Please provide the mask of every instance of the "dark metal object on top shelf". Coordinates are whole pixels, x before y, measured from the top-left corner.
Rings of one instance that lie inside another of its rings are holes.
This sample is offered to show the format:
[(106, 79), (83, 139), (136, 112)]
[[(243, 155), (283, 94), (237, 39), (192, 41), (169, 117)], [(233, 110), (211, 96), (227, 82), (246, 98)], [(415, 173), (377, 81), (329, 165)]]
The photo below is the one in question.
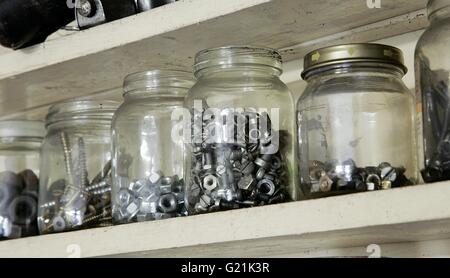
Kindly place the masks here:
[(2, 0), (0, 3), (0, 44), (5, 47), (16, 49), (24, 48), (45, 41), (48, 36), (63, 26), (74, 20), (73, 9), (68, 6), (66, 0)]
[(84, 29), (92, 27), (107, 22), (109, 22), (132, 15), (136, 14), (137, 12), (135, 0), (119, 0), (121, 1), (113, 0), (76, 0), (75, 5), (75, 14), (78, 26), (80, 29)]

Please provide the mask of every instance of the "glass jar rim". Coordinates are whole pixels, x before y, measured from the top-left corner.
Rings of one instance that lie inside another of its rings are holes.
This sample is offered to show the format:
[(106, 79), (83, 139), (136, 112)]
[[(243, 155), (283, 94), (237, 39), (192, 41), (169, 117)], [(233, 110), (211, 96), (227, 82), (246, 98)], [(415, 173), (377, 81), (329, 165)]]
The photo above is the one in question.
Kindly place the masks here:
[(205, 49), (197, 53), (195, 57), (194, 71), (196, 76), (201, 70), (211, 67), (229, 68), (235, 65), (251, 65), (271, 67), (282, 73), (282, 56), (276, 49), (265, 47), (242, 45), (232, 45), (230, 46), (226, 46), (215, 48)]
[(429, 18), (430, 18), (437, 12), (442, 9), (450, 6), (450, 0), (429, 0), (427, 6), (428, 19)]
[(47, 127), (55, 123), (63, 121), (90, 120), (107, 121), (111, 122), (114, 114), (120, 104), (119, 102), (107, 100), (108, 101), (92, 100), (79, 100), (73, 101), (67, 101), (56, 104), (50, 107), (46, 119), (46, 125)]
[(123, 87), (124, 96), (130, 92), (139, 91), (145, 91), (154, 92), (154, 89), (167, 88), (180, 88), (186, 90), (181, 90), (176, 93), (179, 94), (186, 94), (189, 89), (193, 86), (195, 82), (195, 78), (191, 72), (179, 70), (160, 69), (151, 70), (138, 72), (127, 75), (124, 80)]
[(37, 140), (41, 140), (45, 135), (45, 127), (43, 121), (21, 120), (11, 120), (7, 121), (0, 121), (0, 138), (34, 138)]
[(343, 66), (348, 67), (353, 64), (370, 63), (386, 64), (394, 66), (400, 69), (405, 75), (408, 70), (404, 63), (403, 52), (398, 48), (388, 45), (368, 43), (356, 43), (354, 44), (344, 44), (321, 48), (310, 52), (304, 58), (304, 69), (301, 75), (304, 80), (309, 76), (309, 74), (317, 69), (332, 66), (336, 67)]

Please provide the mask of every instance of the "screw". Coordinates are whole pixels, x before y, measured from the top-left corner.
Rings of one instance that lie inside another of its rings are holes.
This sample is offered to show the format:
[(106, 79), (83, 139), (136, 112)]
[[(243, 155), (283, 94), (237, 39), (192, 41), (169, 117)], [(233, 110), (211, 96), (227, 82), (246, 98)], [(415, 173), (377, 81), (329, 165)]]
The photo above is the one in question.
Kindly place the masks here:
[(83, 138), (79, 137), (78, 140), (78, 153), (79, 151), (78, 157), (79, 169), (80, 178), (80, 182), (79, 186), (81, 190), (84, 190), (87, 186), (87, 172), (86, 159), (85, 144)]
[(73, 175), (72, 156), (71, 149), (68, 136), (66, 132), (64, 132), (64, 131), (60, 133), (60, 138), (63, 149), (66, 173), (69, 184), (74, 185), (73, 180), (74, 182)]

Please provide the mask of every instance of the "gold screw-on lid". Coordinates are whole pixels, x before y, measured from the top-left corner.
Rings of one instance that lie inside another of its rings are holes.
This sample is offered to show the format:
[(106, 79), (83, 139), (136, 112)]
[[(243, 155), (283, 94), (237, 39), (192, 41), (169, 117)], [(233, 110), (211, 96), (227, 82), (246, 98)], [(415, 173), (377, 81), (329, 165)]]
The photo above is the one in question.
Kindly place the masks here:
[(390, 64), (399, 67), (406, 75), (407, 71), (407, 68), (404, 64), (404, 59), (402, 51), (395, 47), (386, 45), (378, 44), (360, 43), (362, 44), (349, 44), (333, 46), (320, 49), (311, 52), (306, 55), (304, 59), (304, 70), (302, 74), (303, 79), (311, 71), (321, 67), (327, 66), (351, 63), (373, 62)]

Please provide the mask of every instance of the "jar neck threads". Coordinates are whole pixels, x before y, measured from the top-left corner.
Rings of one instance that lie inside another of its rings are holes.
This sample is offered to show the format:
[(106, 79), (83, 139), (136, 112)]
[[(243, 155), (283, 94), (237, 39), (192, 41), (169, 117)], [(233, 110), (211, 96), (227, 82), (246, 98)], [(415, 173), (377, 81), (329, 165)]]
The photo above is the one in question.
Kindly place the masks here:
[(188, 91), (193, 85), (195, 81), (192, 73), (183, 71), (169, 70), (153, 70), (151, 71), (146, 71), (134, 73), (129, 75), (125, 78), (123, 87), (124, 89), (123, 98), (162, 97), (185, 97)]
[(82, 121), (91, 121), (99, 124), (110, 125), (114, 114), (120, 103), (113, 101), (100, 101), (82, 100), (80, 101), (69, 101), (54, 105), (49, 110), (46, 120), (46, 126), (49, 127), (56, 124), (63, 123), (76, 123)]
[(194, 69), (196, 78), (207, 75), (211, 73), (219, 72), (231, 75), (236, 74), (242, 75), (242, 72), (247, 72), (246, 75), (270, 75), (279, 76), (282, 72), (282, 59), (280, 54), (275, 49), (259, 47), (245, 46), (226, 46), (228, 47), (223, 47), (204, 50), (196, 54)]
[(317, 76), (329, 75), (338, 76), (344, 74), (360, 74), (364, 72), (370, 73), (373, 77), (373, 74), (385, 75), (389, 75), (394, 76), (401, 79), (404, 75), (404, 71), (399, 67), (393, 65), (381, 63), (373, 63), (363, 62), (361, 63), (348, 63), (333, 65), (325, 66), (311, 71), (303, 77), (307, 81)]

